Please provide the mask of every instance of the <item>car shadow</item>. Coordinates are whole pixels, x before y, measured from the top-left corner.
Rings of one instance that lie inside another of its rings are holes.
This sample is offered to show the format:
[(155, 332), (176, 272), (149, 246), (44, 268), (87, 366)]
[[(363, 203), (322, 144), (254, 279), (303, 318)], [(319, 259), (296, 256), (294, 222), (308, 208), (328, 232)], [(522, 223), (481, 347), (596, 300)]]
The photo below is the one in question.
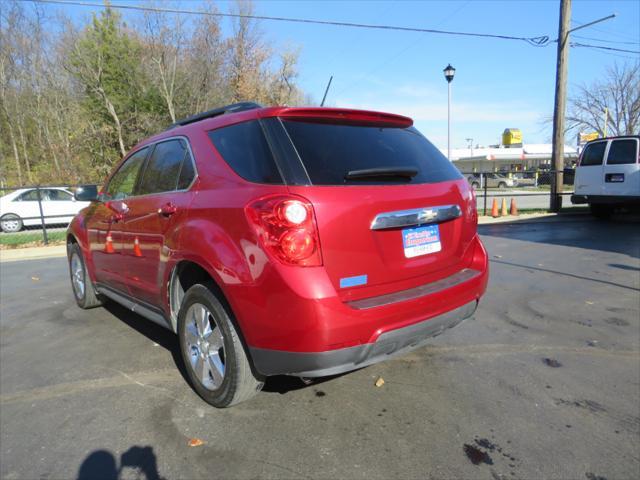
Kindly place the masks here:
[[(171, 353), (173, 360), (181, 375), (187, 384), (191, 385), (189, 377), (181, 355), (178, 339), (175, 333), (161, 326), (154, 323), (113, 301), (107, 300), (104, 306), (106, 310), (123, 323), (165, 349)], [(298, 377), (283, 375), (268, 377), (262, 391), (268, 393), (276, 393), (284, 395), (289, 392), (313, 387), (347, 374), (348, 373), (312, 379), (307, 383)]]
[(104, 305), (105, 309), (120, 321), (157, 344), (164, 348), (171, 353), (174, 362), (184, 380), (190, 385), (190, 381), (181, 355), (177, 334), (135, 313), (123, 306), (111, 300), (107, 300)]
[[(121, 478), (133, 478), (151, 480), (161, 480), (157, 465), (157, 460), (152, 447), (148, 446), (143, 447), (137, 446), (133, 446), (121, 455), (119, 466), (113, 453), (107, 450), (97, 450), (88, 455), (80, 466), (78, 471), (77, 480), (117, 480)], [(122, 475), (124, 469), (132, 469), (136, 470), (136, 476), (132, 477), (126, 474)]]
[(298, 377), (286, 375), (278, 375), (267, 378), (262, 391), (268, 393), (277, 393), (283, 395), (293, 391), (317, 387), (317, 386), (353, 372), (346, 372), (341, 374), (304, 380)]
[[(512, 221), (502, 223), (478, 225), (478, 233), (483, 236), (499, 237), (537, 243), (559, 245), (628, 255), (633, 258), (640, 258), (640, 215), (623, 213), (615, 215), (609, 222), (596, 219), (587, 214), (567, 214), (552, 218), (546, 217), (534, 219), (516, 219)], [(634, 265), (629, 265), (627, 269), (635, 269)]]

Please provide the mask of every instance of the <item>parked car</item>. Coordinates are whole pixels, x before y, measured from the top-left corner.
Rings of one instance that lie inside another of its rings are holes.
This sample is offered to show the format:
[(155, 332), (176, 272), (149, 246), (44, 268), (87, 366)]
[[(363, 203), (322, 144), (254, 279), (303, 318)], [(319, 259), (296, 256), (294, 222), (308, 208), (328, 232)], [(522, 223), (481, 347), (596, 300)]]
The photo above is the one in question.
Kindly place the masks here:
[(594, 140), (586, 144), (580, 156), (575, 177), (575, 191), (571, 198), (572, 204), (588, 204), (594, 216), (605, 219), (610, 217), (614, 212), (616, 208), (625, 207), (636, 208), (640, 206), (640, 136), (623, 136)]
[[(2, 231), (8, 233), (20, 231), (26, 226), (41, 225), (40, 210), (38, 202), (38, 191), (34, 187), (16, 190), (0, 198), (0, 227)], [(40, 188), (40, 197), (45, 224), (68, 224), (79, 211), (90, 204), (89, 203), (76, 200), (69, 189), (56, 187)]]
[(516, 182), (518, 187), (528, 187), (536, 185), (536, 176), (534, 171), (521, 171), (519, 172), (513, 173), (513, 177)]
[(485, 181), (487, 188), (498, 188), (503, 189), (509, 187), (513, 187), (517, 186), (517, 181), (504, 175), (497, 173), (473, 173), (467, 177), (468, 182), (476, 189), (483, 187)]
[(477, 217), (474, 192), (452, 164), (402, 116), (375, 112), (325, 108), (260, 107), (249, 102), (205, 112), (176, 123), (174, 127), (136, 145), (110, 176), (98, 197), (73, 220), (68, 231), (68, 255), (73, 292), (80, 308), (96, 307), (108, 297), (176, 333), (190, 382), (201, 397), (215, 407), (227, 407), (254, 396), (261, 388), (267, 375), (320, 377), (353, 370), (405, 353), (472, 315), (488, 284), (487, 254), (476, 232)]
[[(537, 185), (551, 185), (555, 172), (547, 168), (546, 168), (539, 171), (538, 174)], [(563, 185), (573, 185), (575, 177), (575, 169), (571, 167), (565, 167), (563, 170)]]

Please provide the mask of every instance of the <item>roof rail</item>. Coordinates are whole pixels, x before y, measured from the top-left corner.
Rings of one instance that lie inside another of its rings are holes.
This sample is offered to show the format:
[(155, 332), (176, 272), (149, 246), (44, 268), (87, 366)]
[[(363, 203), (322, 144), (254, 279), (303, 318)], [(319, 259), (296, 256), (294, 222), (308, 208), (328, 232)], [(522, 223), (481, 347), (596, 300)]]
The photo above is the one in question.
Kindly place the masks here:
[(203, 120), (221, 115), (255, 109), (262, 108), (262, 105), (252, 102), (242, 102), (238, 103), (232, 104), (221, 107), (196, 114), (177, 121), (169, 126), (167, 130), (175, 128)]

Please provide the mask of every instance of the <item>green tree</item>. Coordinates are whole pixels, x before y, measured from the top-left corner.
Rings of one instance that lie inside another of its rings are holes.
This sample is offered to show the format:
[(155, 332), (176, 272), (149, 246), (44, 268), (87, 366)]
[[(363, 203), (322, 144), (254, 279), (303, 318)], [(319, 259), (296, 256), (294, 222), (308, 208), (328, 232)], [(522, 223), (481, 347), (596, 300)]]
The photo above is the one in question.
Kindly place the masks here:
[(114, 137), (114, 142), (120, 155), (124, 156), (126, 152), (146, 131), (153, 113), (163, 115), (162, 100), (155, 89), (150, 88), (139, 60), (142, 52), (142, 45), (136, 37), (127, 32), (119, 14), (110, 8), (105, 8), (98, 16), (94, 15), (91, 23), (78, 36), (69, 55), (68, 69), (84, 89), (85, 97), (83, 104), (87, 114), (94, 121), (100, 118), (103, 125), (111, 127)]

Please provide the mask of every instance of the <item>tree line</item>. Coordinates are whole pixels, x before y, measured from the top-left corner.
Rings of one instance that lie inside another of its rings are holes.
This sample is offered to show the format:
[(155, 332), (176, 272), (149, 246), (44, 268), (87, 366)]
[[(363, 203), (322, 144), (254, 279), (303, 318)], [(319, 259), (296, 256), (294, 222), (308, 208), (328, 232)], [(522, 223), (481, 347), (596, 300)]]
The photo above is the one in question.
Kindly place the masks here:
[[(193, 18), (149, 10), (129, 21), (108, 5), (80, 26), (58, 13), (52, 20), (38, 5), (2, 2), (0, 34), (0, 185), (21, 185), (41, 183), (77, 183), (101, 180), (124, 154), (141, 139), (163, 130), (178, 119), (222, 105), (242, 101), (256, 101), (266, 105), (279, 104), (297, 105), (306, 101), (297, 83), (298, 49), (269, 44), (257, 21), (245, 17), (233, 18), (229, 35), (223, 35), (219, 17), (204, 15)], [(231, 6), (233, 13), (251, 15), (253, 3), (239, 0)], [(218, 11), (215, 3), (209, 2), (205, 10), (214, 13)]]

